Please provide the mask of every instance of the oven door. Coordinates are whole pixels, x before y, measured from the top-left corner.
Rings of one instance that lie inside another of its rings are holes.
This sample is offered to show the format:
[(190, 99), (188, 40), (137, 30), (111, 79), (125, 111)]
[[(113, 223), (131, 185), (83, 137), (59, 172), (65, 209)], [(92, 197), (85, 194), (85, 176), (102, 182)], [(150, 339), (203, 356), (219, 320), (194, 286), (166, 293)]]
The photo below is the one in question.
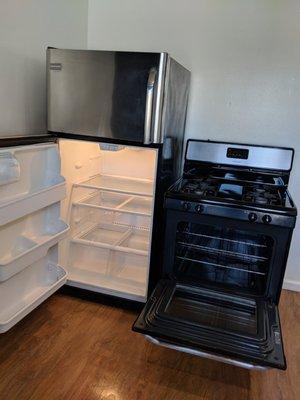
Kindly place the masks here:
[(271, 234), (273, 230), (233, 220), (204, 216), (196, 216), (190, 213), (175, 213), (167, 216), (167, 244), (164, 257), (164, 270), (166, 278), (159, 282), (133, 327), (133, 330), (144, 334), (154, 342), (195, 354), (207, 356), (243, 366), (254, 367), (272, 367), (285, 369), (286, 365), (282, 341), (278, 309), (276, 303), (270, 297), (272, 282), (278, 278), (279, 256), (276, 250), (279, 246), (278, 239), (284, 242), (284, 237), (275, 229), (276, 237)]
[(265, 301), (230, 295), (170, 279), (166, 279), (159, 282), (143, 310), (134, 324), (133, 330), (142, 333), (155, 343), (197, 355), (204, 356), (244, 367), (252, 368), (271, 367), (285, 369), (286, 365), (282, 342), (278, 310), (276, 306)]

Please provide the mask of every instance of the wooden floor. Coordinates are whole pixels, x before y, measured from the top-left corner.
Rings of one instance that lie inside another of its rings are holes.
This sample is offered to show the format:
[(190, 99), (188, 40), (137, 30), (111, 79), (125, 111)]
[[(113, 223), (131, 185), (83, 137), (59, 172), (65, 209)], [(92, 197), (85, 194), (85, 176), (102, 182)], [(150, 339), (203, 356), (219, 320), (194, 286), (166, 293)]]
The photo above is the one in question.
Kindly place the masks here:
[(235, 367), (187, 355), (171, 350), (157, 347), (145, 341), (142, 336), (131, 332), (131, 326), (135, 318), (135, 312), (120, 309), (61, 294), (56, 294), (9, 332), (0, 336), (0, 400), (53, 400), (57, 399), (88, 400), (105, 399), (112, 400), (177, 399), (192, 400), (196, 399), (237, 400), (241, 399), (266, 400), (300, 400), (300, 293), (286, 292), (282, 294), (281, 313), (288, 367), (287, 371), (270, 370), (266, 372), (251, 372)]

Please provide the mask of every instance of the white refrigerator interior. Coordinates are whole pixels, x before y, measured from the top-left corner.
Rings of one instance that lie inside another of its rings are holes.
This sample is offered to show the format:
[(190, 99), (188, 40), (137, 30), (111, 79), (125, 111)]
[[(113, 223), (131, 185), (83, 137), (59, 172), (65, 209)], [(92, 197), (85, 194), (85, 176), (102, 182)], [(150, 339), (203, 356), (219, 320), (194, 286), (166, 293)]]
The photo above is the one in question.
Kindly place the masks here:
[(59, 144), (62, 163), (62, 173), (65, 177), (67, 182), (67, 199), (63, 202), (62, 215), (70, 225), (70, 232), (66, 240), (61, 244), (60, 262), (68, 272), (68, 285), (138, 301), (145, 301), (147, 296), (154, 200), (155, 180), (157, 164), (157, 150), (148, 148), (124, 146), (107, 146), (100, 143), (60, 139)]
[(0, 332), (7, 331), (65, 283), (72, 286), (139, 301), (145, 301), (147, 296), (157, 161), (157, 149), (101, 144), (94, 142), (59, 139), (58, 143), (18, 146), (0, 149)]

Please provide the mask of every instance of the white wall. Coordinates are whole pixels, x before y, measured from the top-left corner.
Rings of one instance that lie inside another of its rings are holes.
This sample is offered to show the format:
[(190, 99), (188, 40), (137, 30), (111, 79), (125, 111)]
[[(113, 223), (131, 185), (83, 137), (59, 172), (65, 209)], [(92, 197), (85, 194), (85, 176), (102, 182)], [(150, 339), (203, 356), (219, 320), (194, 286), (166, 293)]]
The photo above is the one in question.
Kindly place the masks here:
[[(88, 47), (95, 49), (109, 49), (155, 51), (167, 51), (192, 71), (192, 86), (187, 127), (187, 136), (197, 138), (288, 146), (294, 147), (296, 152), (290, 190), (300, 207), (300, 47), (300, 2), (296, 0), (275, 1), (271, 0), (127, 0), (89, 0)], [(300, 222), (294, 235), (285, 282), (295, 289), (300, 289)]]
[(87, 41), (87, 22), (88, 0), (1, 0), (0, 5), (0, 136), (28, 134), (39, 134), (45, 131), (46, 104), (45, 99), (45, 68), (46, 46), (52, 46), (74, 48), (85, 48)]

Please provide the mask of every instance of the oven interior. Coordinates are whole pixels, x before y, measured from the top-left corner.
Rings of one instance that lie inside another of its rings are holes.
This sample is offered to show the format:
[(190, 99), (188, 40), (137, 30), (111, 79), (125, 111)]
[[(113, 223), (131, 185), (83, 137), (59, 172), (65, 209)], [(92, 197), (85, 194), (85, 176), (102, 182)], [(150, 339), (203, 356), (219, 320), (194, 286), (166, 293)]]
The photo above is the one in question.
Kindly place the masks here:
[(269, 271), (270, 271), (274, 246), (274, 242), (273, 238), (262, 233), (245, 231), (226, 226), (220, 226), (206, 225), (186, 221), (177, 223), (174, 267), (173, 274), (180, 280), (190, 279), (194, 284), (207, 285), (211, 287), (227, 289), (253, 295), (263, 295), (267, 289)]

